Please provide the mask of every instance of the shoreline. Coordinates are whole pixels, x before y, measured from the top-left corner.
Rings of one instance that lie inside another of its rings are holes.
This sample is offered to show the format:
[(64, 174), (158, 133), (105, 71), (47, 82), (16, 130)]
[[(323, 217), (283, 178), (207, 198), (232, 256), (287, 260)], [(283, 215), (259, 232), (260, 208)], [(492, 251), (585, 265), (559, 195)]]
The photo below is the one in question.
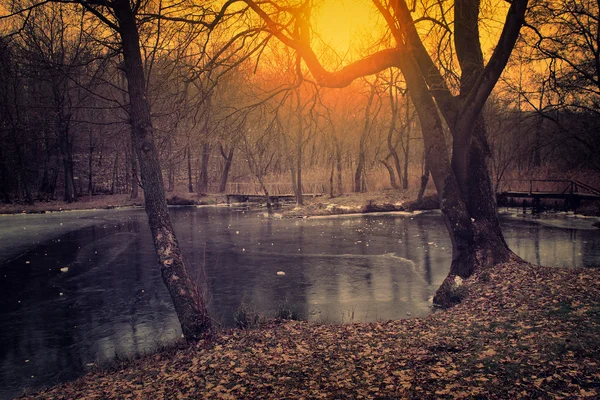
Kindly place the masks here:
[(600, 392), (600, 345), (596, 339), (600, 331), (600, 271), (593, 269), (550, 268), (512, 262), (479, 272), (462, 283), (463, 302), (453, 308), (436, 312), (428, 317), (371, 323), (323, 324), (294, 321), (273, 321), (260, 328), (216, 331), (211, 339), (129, 360), (111, 368), (93, 370), (77, 380), (23, 395), (23, 399), (85, 398), (90, 399), (149, 398), (382, 398), (548, 398), (596, 398)]

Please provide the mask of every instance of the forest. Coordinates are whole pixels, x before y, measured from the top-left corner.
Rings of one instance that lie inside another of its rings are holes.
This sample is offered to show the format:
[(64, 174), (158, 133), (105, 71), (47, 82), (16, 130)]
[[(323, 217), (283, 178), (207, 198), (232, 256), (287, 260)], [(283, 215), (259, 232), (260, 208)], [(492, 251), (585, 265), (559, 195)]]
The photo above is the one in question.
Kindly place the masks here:
[[(108, 370), (96, 370), (74, 383), (49, 389), (44, 395), (79, 398), (253, 398), (430, 398), (450, 395), (457, 398), (597, 398), (600, 313), (597, 267), (598, 218), (566, 213), (532, 217), (525, 211), (500, 213), (498, 195), (542, 196), (532, 180), (571, 184), (558, 195), (568, 204), (583, 186), (598, 216), (600, 177), (600, 3), (587, 0), (281, 0), (9, 0), (0, 4), (0, 207), (15, 205), (18, 214), (2, 217), (3, 248), (13, 252), (2, 260), (1, 309), (11, 322), (0, 327), (7, 334), (0, 347), (16, 389), (62, 381), (61, 370), (35, 383), (33, 368), (51, 369), (61, 361), (73, 380), (96, 365), (83, 356), (105, 354), (118, 360), (121, 344), (138, 357), (149, 339), (176, 348)], [(438, 211), (346, 217), (311, 218), (305, 194), (330, 200), (384, 193), (422, 201), (425, 194), (437, 204)], [(167, 198), (184, 197), (196, 205), (204, 198), (238, 194), (264, 194), (267, 208), (195, 207), (168, 208)], [(93, 210), (89, 214), (45, 213), (44, 203), (81, 204), (94, 198), (140, 199), (145, 209)], [(246, 295), (264, 306), (293, 295), (307, 315), (304, 322), (284, 322), (297, 313), (287, 310), (266, 323), (244, 303)], [(322, 309), (354, 316), (353, 303), (375, 313), (357, 324), (313, 322)], [(294, 198), (296, 215), (273, 213), (270, 198), (284, 193)], [(226, 313), (235, 314), (239, 330), (217, 330)], [(548, 253), (556, 257), (552, 266), (540, 266)], [(33, 205), (42, 205), (42, 215), (27, 215)], [(394, 318), (383, 322), (379, 309)]]
[[(170, 3), (158, 1), (140, 3), (139, 26), (142, 60), (157, 149), (167, 192), (220, 193), (246, 191), (296, 193), (326, 193), (334, 197), (344, 193), (419, 188), (428, 172), (420, 124), (402, 73), (392, 68), (358, 79), (342, 89), (318, 86), (294, 51), (271, 37), (243, 7), (228, 12), (211, 27), (193, 21), (214, 18), (218, 4), (198, 6), (191, 2)], [(14, 2), (1, 22), (0, 99), (0, 201), (26, 203), (56, 199), (72, 202), (85, 195), (128, 193), (137, 198), (140, 185), (138, 161), (132, 150), (129, 101), (121, 47), (114, 33), (86, 7), (56, 2), (33, 8), (34, 2)], [(533, 2), (529, 7), (530, 18), (516, 44), (514, 52), (484, 110), (488, 127), (490, 171), (495, 191), (508, 187), (515, 179), (576, 178), (596, 186), (600, 168), (598, 124), (598, 78), (597, 3), (576, 1), (560, 3)], [(420, 18), (418, 29), (453, 92), (460, 87), (458, 62), (452, 48), (451, 12), (425, 2), (413, 5)], [(388, 45), (392, 39), (372, 13), (367, 22), (378, 27), (369, 31), (366, 23), (354, 34), (352, 51), (335, 49), (335, 38), (319, 37), (317, 24), (312, 41), (320, 59), (335, 68)], [(485, 28), (483, 50), (488, 59), (499, 33), (497, 3), (482, 3), (481, 22)], [(311, 14), (316, 23), (325, 26), (328, 22), (323, 3), (316, 3)], [(447, 143), (450, 129), (444, 127)]]

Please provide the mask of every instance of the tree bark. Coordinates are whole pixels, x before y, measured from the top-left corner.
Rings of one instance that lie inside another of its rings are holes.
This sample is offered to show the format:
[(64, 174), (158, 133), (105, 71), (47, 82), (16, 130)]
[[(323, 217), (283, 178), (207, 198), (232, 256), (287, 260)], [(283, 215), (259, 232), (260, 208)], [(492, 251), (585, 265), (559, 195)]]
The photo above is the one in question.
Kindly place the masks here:
[(192, 282), (187, 271), (183, 256), (173, 229), (167, 206), (160, 164), (154, 141), (150, 107), (146, 94), (146, 85), (141, 55), (136, 17), (128, 0), (115, 0), (112, 4), (119, 26), (119, 33), (122, 41), (125, 72), (127, 80), (131, 111), (132, 136), (140, 165), (142, 183), (144, 188), (145, 207), (163, 281), (168, 289), (181, 325), (183, 334), (187, 340), (197, 340), (211, 328), (211, 321), (206, 310), (205, 299), (199, 294), (204, 292), (198, 287), (206, 282)]

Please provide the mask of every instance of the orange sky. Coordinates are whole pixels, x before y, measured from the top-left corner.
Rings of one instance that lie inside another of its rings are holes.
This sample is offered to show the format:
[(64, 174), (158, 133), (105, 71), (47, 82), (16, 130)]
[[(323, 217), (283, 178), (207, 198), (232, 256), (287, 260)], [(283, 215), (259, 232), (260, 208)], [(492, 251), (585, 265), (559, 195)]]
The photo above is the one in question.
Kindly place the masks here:
[(360, 48), (362, 43), (369, 34), (373, 32), (373, 26), (381, 25), (376, 11), (373, 5), (370, 1), (362, 0), (326, 0), (312, 10), (313, 24), (313, 28), (316, 33), (321, 36), (322, 40), (336, 51), (341, 56), (347, 53), (350, 48), (355, 49)]

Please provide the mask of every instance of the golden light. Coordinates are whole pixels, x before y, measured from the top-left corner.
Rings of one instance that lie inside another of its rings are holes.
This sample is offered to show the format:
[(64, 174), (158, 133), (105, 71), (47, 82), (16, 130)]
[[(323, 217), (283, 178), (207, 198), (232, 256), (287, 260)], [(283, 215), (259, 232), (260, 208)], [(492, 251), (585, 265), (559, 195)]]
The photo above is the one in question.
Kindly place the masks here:
[(380, 26), (381, 18), (375, 10), (373, 5), (370, 1), (360, 0), (326, 0), (315, 6), (312, 12), (313, 32), (320, 38), (321, 44), (324, 44), (336, 52), (338, 56), (344, 58), (357, 56), (357, 52), (364, 46), (364, 41), (369, 39), (372, 34), (378, 34), (373, 30), (378, 31), (375, 27)]

